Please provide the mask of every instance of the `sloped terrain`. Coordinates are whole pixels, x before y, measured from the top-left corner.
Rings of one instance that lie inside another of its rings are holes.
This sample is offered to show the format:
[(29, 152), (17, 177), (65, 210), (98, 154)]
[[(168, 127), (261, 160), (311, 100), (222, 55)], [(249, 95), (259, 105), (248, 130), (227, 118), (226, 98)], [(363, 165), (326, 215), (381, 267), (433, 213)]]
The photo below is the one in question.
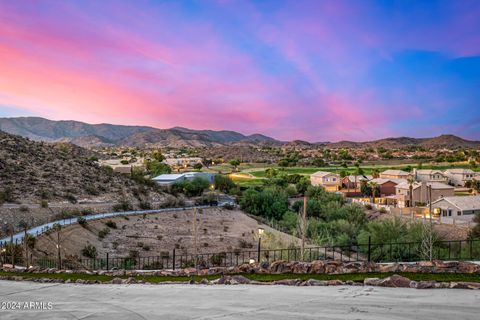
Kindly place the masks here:
[(146, 197), (150, 196), (154, 197), (159, 195), (152, 189), (139, 184), (128, 177), (120, 175), (100, 166), (91, 159), (94, 154), (87, 150), (75, 145), (67, 143), (54, 143), (36, 142), (17, 136), (5, 133), (0, 131), (0, 191), (3, 202), (37, 203), (42, 200), (55, 201), (65, 201), (74, 203), (82, 199), (101, 199), (105, 201), (114, 200), (124, 196), (133, 197), (133, 192), (140, 193)]

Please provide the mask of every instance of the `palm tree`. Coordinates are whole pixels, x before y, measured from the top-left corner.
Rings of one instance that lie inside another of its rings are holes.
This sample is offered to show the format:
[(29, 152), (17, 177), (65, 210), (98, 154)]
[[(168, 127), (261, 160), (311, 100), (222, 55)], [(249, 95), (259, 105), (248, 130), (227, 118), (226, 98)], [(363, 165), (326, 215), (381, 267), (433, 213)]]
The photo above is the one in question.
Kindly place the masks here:
[(378, 183), (374, 181), (370, 181), (369, 184), (370, 187), (372, 191), (372, 203), (375, 203), (375, 199), (378, 186)]
[(414, 179), (411, 177), (410, 176), (407, 180), (407, 181), (409, 185), (409, 207), (413, 207), (413, 189)]
[(371, 174), (372, 172), (372, 177), (374, 178), (378, 178), (380, 173), (378, 169), (372, 169)]

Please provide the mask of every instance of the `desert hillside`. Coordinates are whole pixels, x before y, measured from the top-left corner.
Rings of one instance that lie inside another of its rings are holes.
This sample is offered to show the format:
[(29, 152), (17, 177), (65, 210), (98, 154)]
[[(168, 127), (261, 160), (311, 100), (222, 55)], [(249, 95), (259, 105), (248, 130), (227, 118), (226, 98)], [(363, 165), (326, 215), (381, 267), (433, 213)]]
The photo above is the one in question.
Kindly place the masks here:
[(38, 203), (43, 200), (48, 201), (66, 202), (75, 203), (87, 199), (91, 200), (116, 201), (124, 196), (132, 199), (141, 196), (147, 198), (156, 198), (160, 197), (152, 188), (141, 185), (128, 177), (120, 175), (98, 165), (93, 159), (94, 154), (84, 148), (68, 143), (55, 143), (37, 142), (0, 131), (0, 205), (4, 202), (29, 203)]

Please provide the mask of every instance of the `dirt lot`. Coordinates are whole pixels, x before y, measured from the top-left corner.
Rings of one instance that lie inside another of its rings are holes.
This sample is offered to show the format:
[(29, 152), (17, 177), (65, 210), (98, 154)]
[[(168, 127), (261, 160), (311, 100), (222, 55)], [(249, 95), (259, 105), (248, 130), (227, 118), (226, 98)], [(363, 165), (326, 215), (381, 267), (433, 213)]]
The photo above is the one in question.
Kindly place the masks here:
[[(103, 257), (108, 252), (111, 257), (127, 257), (131, 251), (137, 251), (142, 256), (155, 256), (175, 248), (180, 253), (192, 252), (194, 245), (193, 228), (194, 214), (193, 210), (172, 212), (164, 212), (156, 214), (142, 215), (101, 220), (91, 221), (84, 227), (77, 225), (65, 227), (61, 232), (61, 240), (62, 256), (75, 256), (82, 257), (81, 250), (88, 244), (96, 247), (99, 257)], [(197, 239), (199, 253), (208, 253), (226, 251), (231, 251), (237, 248), (244, 250), (256, 250), (258, 227), (264, 228), (265, 232), (262, 238), (262, 248), (271, 248), (288, 247), (293, 244), (298, 243), (298, 239), (261, 224), (238, 210), (228, 210), (220, 208), (210, 208), (197, 212)], [(43, 235), (38, 238), (35, 247), (35, 257), (55, 257), (57, 233), (53, 232), (49, 235)], [(99, 232), (104, 229), (110, 230), (108, 234), (102, 239), (99, 238)], [(117, 228), (107, 226), (107, 221), (112, 221)]]

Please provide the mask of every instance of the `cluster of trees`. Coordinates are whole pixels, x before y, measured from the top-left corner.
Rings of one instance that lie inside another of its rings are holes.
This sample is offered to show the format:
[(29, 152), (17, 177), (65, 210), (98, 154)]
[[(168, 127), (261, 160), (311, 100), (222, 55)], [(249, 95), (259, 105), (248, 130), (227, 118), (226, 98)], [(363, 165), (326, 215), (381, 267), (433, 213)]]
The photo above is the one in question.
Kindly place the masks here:
[(187, 180), (175, 183), (172, 187), (171, 190), (173, 194), (182, 193), (190, 197), (202, 195), (204, 190), (208, 188), (210, 184), (209, 183), (208, 181), (200, 177), (195, 177), (195, 178), (191, 180)]

